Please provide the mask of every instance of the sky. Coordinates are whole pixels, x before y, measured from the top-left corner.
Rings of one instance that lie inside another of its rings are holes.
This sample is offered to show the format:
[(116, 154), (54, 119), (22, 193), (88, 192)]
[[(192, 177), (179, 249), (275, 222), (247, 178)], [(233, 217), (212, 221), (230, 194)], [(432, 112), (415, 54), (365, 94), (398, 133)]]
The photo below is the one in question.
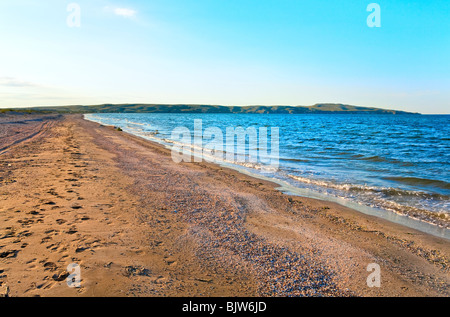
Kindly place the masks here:
[[(450, 113), (450, 1), (434, 0), (174, 0), (81, 0), (75, 1), (53, 0), (0, 0), (0, 108), (13, 107), (121, 103), (203, 104), (226, 105), (312, 105), (316, 103), (338, 103), (426, 113)], [(380, 27), (368, 27), (368, 15), (378, 13), (374, 21), (380, 22)], [(370, 3), (379, 4), (379, 11), (366, 11)], [(77, 16), (72, 4), (81, 10)]]

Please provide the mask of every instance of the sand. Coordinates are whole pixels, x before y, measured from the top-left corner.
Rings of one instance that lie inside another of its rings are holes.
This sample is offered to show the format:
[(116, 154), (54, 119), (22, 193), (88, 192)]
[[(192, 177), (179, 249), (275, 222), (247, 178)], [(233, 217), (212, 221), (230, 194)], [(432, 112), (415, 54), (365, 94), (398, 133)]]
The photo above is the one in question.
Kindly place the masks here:
[[(333, 203), (283, 194), (276, 190), (277, 185), (241, 174), (232, 170), (208, 163), (174, 163), (168, 150), (157, 144), (83, 119), (81, 115), (3, 115), (0, 119), (0, 295), (14, 296), (203, 296), (450, 296), (450, 276), (449, 271), (450, 245), (448, 241), (370, 216)], [(69, 287), (67, 283), (67, 266), (74, 263), (80, 266), (81, 287)], [(381, 287), (369, 287), (367, 266), (372, 263), (380, 265)]]

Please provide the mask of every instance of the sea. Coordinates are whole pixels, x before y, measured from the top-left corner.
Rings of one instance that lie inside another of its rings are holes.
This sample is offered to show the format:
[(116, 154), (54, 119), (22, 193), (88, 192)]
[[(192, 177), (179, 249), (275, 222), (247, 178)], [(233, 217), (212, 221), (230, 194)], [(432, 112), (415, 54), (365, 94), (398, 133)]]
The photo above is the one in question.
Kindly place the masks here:
[[(225, 137), (227, 128), (254, 128), (259, 132), (265, 129), (268, 133), (268, 148), (266, 156), (271, 157), (272, 132), (277, 130), (278, 144), (273, 143), (273, 148), (277, 147), (276, 158), (276, 168), (264, 168), (266, 160), (250, 160), (251, 145), (246, 145), (247, 161), (235, 161), (225, 160), (220, 163), (250, 175), (273, 181), (286, 193), (331, 201), (435, 235), (450, 239), (450, 115), (322, 114), (219, 114), (197, 113), (96, 113), (84, 115), (86, 119), (105, 125), (120, 127), (124, 131), (149, 139), (169, 147), (189, 143), (193, 146), (204, 146), (194, 142), (195, 133), (199, 133), (198, 123), (201, 122), (200, 134), (210, 128), (219, 128)], [(174, 131), (189, 131), (192, 138), (174, 139)], [(222, 150), (226, 153), (226, 145)]]

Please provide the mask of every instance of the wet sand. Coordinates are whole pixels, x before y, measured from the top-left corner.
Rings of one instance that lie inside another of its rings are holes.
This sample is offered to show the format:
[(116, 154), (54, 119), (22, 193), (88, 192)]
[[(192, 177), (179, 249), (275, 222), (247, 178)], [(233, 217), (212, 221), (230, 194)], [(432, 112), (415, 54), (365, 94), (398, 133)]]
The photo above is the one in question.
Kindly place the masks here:
[[(81, 115), (52, 116), (24, 115), (4, 115), (0, 120), (0, 293), (10, 296), (439, 296), (450, 296), (450, 243), (446, 240), (360, 213), (333, 203), (283, 194), (275, 189), (278, 185), (257, 179), (208, 163), (174, 163), (168, 150), (159, 145), (129, 134), (82, 119)], [(67, 265), (75, 263), (81, 266), (81, 288), (71, 288), (66, 283)], [(368, 287), (366, 280), (370, 273), (366, 268), (372, 262), (381, 267), (381, 287)]]

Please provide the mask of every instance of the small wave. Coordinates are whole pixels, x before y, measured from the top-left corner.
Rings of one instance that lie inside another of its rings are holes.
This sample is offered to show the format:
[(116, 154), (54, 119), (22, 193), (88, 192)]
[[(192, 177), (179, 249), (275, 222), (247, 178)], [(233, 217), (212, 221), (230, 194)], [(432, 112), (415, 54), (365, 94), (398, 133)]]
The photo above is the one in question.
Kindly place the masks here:
[(359, 154), (355, 155), (350, 156), (356, 160), (372, 162), (385, 163), (389, 163), (404, 166), (413, 166), (415, 165), (411, 162), (406, 162), (391, 158), (387, 158), (376, 155), (370, 156), (366, 156)]
[(309, 189), (326, 195), (330, 195), (347, 200), (355, 201), (360, 204), (371, 207), (386, 210), (422, 221), (448, 228), (450, 227), (449, 221), (450, 217), (449, 204), (450, 196), (435, 194), (429, 194), (424, 192), (410, 191), (393, 188), (385, 188), (370, 186), (350, 184), (336, 184), (329, 181), (317, 180), (293, 175), (289, 175), (289, 177), (302, 183), (301, 187), (305, 186)]
[(381, 194), (386, 197), (398, 196), (409, 197), (413, 197), (425, 199), (441, 200), (444, 201), (449, 200), (450, 198), (449, 196), (435, 193), (428, 193), (421, 191), (403, 190), (403, 189), (388, 187), (380, 187), (364, 185), (360, 185), (347, 183), (334, 183), (329, 181), (312, 179), (304, 177), (293, 175), (288, 174), (287, 176), (293, 179), (301, 182), (305, 184), (309, 184), (332, 189), (343, 191), (361, 193), (370, 193)]
[(290, 162), (296, 162), (307, 163), (312, 161), (305, 159), (286, 158), (280, 158), (280, 160)]
[(148, 126), (151, 124), (136, 122), (137, 121), (132, 121), (128, 119), (125, 119), (126, 122), (133, 125)]
[(402, 183), (409, 185), (417, 186), (418, 185), (432, 187), (448, 190), (450, 190), (450, 183), (444, 181), (438, 180), (429, 179), (413, 177), (387, 177), (384, 179), (394, 181)]
[(365, 161), (376, 162), (384, 162), (397, 163), (401, 162), (394, 159), (390, 159), (375, 155), (371, 156), (365, 156), (360, 154), (356, 154), (351, 156), (353, 159)]
[(364, 157), (360, 159), (363, 160), (375, 162), (387, 162), (391, 161), (387, 159), (379, 156), (374, 155), (376, 156)]

